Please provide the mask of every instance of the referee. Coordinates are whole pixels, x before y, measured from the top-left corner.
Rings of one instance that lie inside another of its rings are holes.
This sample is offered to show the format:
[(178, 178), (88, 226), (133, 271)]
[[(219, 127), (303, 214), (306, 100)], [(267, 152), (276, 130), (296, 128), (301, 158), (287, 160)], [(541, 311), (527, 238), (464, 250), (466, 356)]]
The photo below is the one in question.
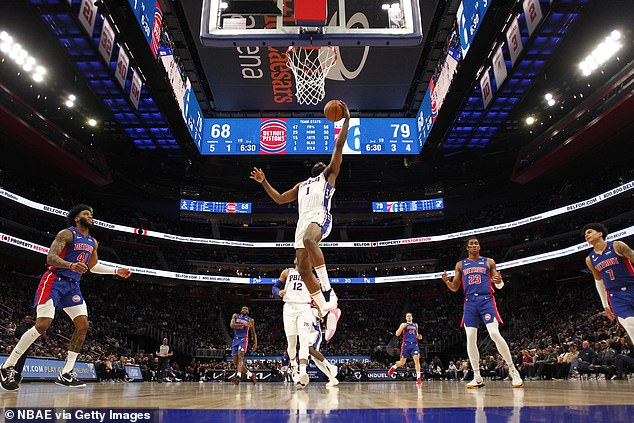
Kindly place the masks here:
[(168, 339), (164, 337), (162, 342), (155, 354), (158, 356), (158, 374), (157, 378), (159, 383), (163, 383), (161, 382), (166, 378), (165, 371), (169, 362), (169, 357), (174, 355), (172, 351), (168, 344)]

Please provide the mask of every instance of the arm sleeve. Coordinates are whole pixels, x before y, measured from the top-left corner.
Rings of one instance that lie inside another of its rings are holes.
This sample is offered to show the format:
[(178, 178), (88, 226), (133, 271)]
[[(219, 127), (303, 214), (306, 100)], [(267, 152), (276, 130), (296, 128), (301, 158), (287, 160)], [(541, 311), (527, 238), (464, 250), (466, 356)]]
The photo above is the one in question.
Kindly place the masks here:
[(90, 269), (91, 274), (92, 273), (97, 274), (116, 274), (116, 272), (117, 268), (115, 267), (106, 266), (98, 262)]
[(608, 299), (607, 294), (603, 280), (599, 280), (595, 279), (595, 284), (596, 288), (601, 300), (603, 308), (605, 308), (609, 307), (609, 303)]
[(277, 280), (272, 289), (272, 294), (279, 297), (279, 293), (284, 287), (285, 283), (280, 280)]

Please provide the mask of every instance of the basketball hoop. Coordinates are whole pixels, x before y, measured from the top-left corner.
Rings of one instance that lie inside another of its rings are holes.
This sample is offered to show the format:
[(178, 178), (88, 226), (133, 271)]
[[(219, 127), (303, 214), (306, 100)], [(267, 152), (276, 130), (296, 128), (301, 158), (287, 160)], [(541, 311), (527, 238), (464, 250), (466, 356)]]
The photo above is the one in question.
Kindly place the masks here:
[(287, 65), (292, 71), (295, 77), (296, 85), (296, 96), (299, 104), (308, 105), (316, 105), (324, 99), (325, 95), (325, 79), (331, 67), (336, 63), (337, 57), (336, 48), (332, 46), (314, 47), (308, 47), (292, 46), (287, 49)]

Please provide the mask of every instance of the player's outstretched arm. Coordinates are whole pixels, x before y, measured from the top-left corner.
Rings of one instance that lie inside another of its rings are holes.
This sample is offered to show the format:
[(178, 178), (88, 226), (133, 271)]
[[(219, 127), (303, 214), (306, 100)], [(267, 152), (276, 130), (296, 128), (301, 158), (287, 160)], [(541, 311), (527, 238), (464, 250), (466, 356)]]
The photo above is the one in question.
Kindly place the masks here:
[(130, 277), (132, 273), (129, 269), (125, 268), (114, 268), (102, 265), (98, 261), (98, 243), (95, 239), (95, 247), (93, 252), (88, 262), (88, 267), (91, 273), (98, 274), (113, 274), (121, 277), (126, 279)]
[(395, 336), (399, 336), (401, 335), (403, 331), (406, 326), (406, 324), (405, 323), (401, 323), (401, 324), (395, 333)]
[(460, 286), (462, 275), (461, 268), (462, 270), (462, 263), (457, 261), (455, 269), (455, 274), (452, 281), (450, 279), (446, 272), (443, 273), (442, 278), (443, 281), (452, 292), (457, 292)]
[(324, 171), (324, 175), (330, 184), (334, 186), (335, 181), (340, 171), (343, 155), (343, 149), (346, 143), (349, 128), (350, 114), (349, 110), (345, 102), (338, 100), (344, 109), (344, 122), (340, 132), (337, 137), (330, 162)]
[(605, 312), (607, 317), (612, 321), (617, 317), (614, 314), (609, 303), (607, 291), (601, 275), (594, 267), (591, 262), (590, 257), (586, 257), (586, 265), (591, 272), (595, 280), (595, 286), (601, 300), (603, 308)]
[(278, 204), (285, 204), (293, 201), (297, 199), (298, 193), (299, 183), (297, 184), (291, 189), (281, 194), (267, 182), (264, 172), (261, 169), (254, 167), (250, 174), (250, 178), (261, 184), (265, 190), (272, 200)]

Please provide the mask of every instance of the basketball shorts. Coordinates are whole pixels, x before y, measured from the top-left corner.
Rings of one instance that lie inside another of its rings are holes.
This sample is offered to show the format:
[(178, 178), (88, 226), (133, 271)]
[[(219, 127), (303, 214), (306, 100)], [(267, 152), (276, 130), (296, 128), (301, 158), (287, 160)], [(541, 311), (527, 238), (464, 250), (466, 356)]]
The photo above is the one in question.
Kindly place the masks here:
[(245, 353), (247, 352), (248, 344), (248, 338), (243, 338), (235, 337), (232, 344), (232, 355), (236, 355), (242, 352)]
[(417, 342), (404, 342), (402, 345), (401, 352), (400, 356), (406, 358), (411, 358), (415, 356), (416, 355), (420, 355), (418, 344)]
[(609, 297), (610, 303), (613, 311), (616, 316), (625, 319), (623, 318), (634, 317), (634, 287), (623, 287), (610, 290)]
[(311, 223), (315, 223), (321, 227), (321, 240), (325, 239), (330, 234), (332, 227), (332, 215), (324, 210), (318, 210), (300, 215), (297, 225), (295, 235), (295, 242), (294, 247), (295, 249), (304, 248), (303, 238), (308, 227)]
[(498, 323), (503, 324), (503, 322), (498, 312), (494, 297), (490, 294), (471, 294), (466, 296), (464, 304), (464, 312), (461, 327), (478, 327), (481, 320), (486, 324), (493, 323), (494, 319), (498, 321)]
[(311, 325), (314, 320), (309, 303), (285, 303), (283, 310), (283, 319), (286, 336), (297, 336), (301, 333), (307, 336), (310, 332)]
[(48, 271), (43, 274), (34, 297), (34, 307), (36, 310), (37, 317), (41, 317), (54, 318), (56, 309), (62, 309), (68, 314), (71, 319), (81, 315), (88, 315), (85, 301), (81, 292), (79, 282), (71, 281), (65, 278), (64, 279), (52, 272)]

